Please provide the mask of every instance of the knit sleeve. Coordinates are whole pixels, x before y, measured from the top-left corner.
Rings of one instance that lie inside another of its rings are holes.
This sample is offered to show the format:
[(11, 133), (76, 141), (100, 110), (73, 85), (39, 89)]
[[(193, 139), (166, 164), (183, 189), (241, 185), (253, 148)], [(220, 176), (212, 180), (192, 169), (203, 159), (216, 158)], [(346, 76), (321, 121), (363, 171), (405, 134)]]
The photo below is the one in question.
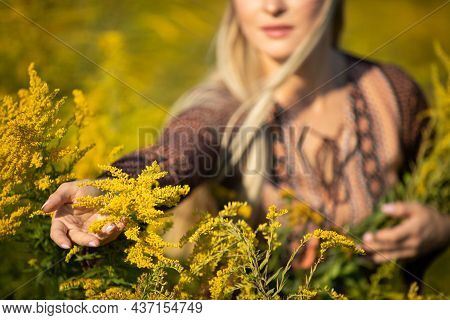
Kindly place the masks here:
[[(156, 160), (163, 170), (169, 174), (159, 181), (163, 185), (188, 184), (193, 188), (206, 179), (215, 177), (219, 174), (222, 154), (221, 145), (221, 137), (225, 127), (232, 113), (237, 107), (237, 101), (230, 96), (222, 96), (222, 98), (190, 108), (173, 118), (165, 128), (156, 144), (142, 148), (124, 156), (111, 164), (135, 178), (147, 165)], [(111, 175), (107, 172), (103, 172), (98, 178), (105, 178)]]
[(427, 123), (427, 121), (423, 114), (427, 107), (427, 101), (422, 91), (416, 82), (407, 74), (399, 68), (393, 65), (381, 65), (382, 69), (390, 82), (397, 100), (401, 120), (400, 133), (400, 139), (406, 167), (410, 167), (411, 164), (415, 162), (419, 148), (421, 143), (422, 133)]

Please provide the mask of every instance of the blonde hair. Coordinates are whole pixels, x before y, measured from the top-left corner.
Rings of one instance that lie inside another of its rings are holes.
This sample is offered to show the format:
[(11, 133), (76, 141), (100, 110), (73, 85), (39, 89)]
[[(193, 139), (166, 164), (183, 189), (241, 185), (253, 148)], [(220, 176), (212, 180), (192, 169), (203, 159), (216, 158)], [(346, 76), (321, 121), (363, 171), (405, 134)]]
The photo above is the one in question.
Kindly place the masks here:
[[(227, 7), (216, 36), (216, 65), (208, 77), (198, 86), (181, 97), (175, 104), (173, 110), (180, 112), (216, 98), (218, 92), (217, 88), (224, 85), (232, 95), (242, 103), (229, 120), (227, 128), (232, 128), (241, 115), (246, 114), (240, 128), (262, 128), (267, 120), (274, 105), (274, 93), (283, 83), (290, 76), (298, 69), (323, 37), (334, 16), (337, 0), (326, 0), (312, 30), (277, 71), (267, 79), (262, 79), (262, 70), (256, 50), (247, 40), (241, 30), (231, 2)], [(243, 171), (242, 188), (245, 197), (251, 204), (256, 206), (260, 205), (261, 195), (261, 190), (264, 180), (268, 175), (268, 164), (269, 148), (267, 139), (262, 134), (263, 130), (256, 130), (248, 135), (231, 135), (231, 129), (224, 133), (221, 146), (228, 149), (231, 155), (230, 162), (227, 167), (233, 167), (240, 162), (245, 167)], [(253, 174), (246, 174), (249, 170)]]

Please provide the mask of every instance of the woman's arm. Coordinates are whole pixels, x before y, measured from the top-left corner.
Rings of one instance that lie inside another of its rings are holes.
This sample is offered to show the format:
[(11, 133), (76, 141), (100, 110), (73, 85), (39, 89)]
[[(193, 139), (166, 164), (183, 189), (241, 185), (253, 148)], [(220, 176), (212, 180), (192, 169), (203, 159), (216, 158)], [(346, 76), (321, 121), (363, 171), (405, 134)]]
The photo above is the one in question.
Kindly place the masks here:
[[(446, 247), (450, 240), (450, 217), (445, 213), (440, 213), (431, 207), (415, 203), (401, 202), (386, 204), (383, 208), (384, 213), (391, 216), (404, 219), (398, 226), (381, 230), (375, 233), (366, 233), (363, 238), (366, 251), (371, 254), (374, 260), (379, 263), (391, 260), (416, 258), (427, 254), (439, 248)], [(420, 114), (428, 107), (425, 98), (420, 88), (409, 76), (396, 66), (384, 65), (382, 69), (389, 80), (396, 95), (401, 117), (400, 138), (404, 160), (400, 175), (405, 171), (409, 171), (415, 162), (422, 138), (422, 132), (426, 125), (426, 119)]]
[[(172, 184), (188, 184), (193, 188), (208, 178), (216, 177), (219, 173), (221, 160), (223, 153), (221, 146), (221, 137), (231, 115), (237, 107), (237, 101), (231, 98), (216, 100), (216, 105), (199, 106), (188, 109), (172, 119), (164, 130), (159, 140), (155, 145), (146, 147), (126, 155), (111, 164), (132, 176), (136, 176), (148, 165), (156, 160), (163, 170), (170, 173), (159, 182), (163, 185)], [(97, 178), (104, 178), (109, 176), (109, 172), (104, 172)]]
[[(221, 152), (220, 142), (223, 129), (232, 113), (237, 108), (237, 102), (223, 94), (221, 99), (217, 99), (213, 102), (189, 109), (172, 119), (156, 145), (143, 148), (127, 155), (119, 159), (112, 164), (132, 176), (137, 176), (149, 164), (156, 160), (164, 170), (170, 173), (160, 181), (162, 185), (173, 184), (188, 184), (193, 188), (206, 178), (213, 177), (217, 175)], [(62, 184), (49, 198), (41, 209), (45, 212), (56, 212), (52, 220), (51, 237), (61, 248), (68, 249), (74, 244), (95, 247), (109, 242), (115, 239), (125, 227), (125, 222), (105, 226), (99, 234), (92, 234), (87, 231), (89, 224), (102, 217), (95, 209), (87, 208), (74, 208), (70, 205), (75, 202), (77, 198), (88, 195), (96, 196), (101, 191), (91, 187), (79, 187), (76, 181)], [(111, 174), (105, 171), (97, 178), (106, 178)]]
[(390, 83), (393, 91), (396, 97), (400, 116), (400, 126), (399, 131), (400, 139), (404, 161), (401, 171), (409, 171), (412, 167), (411, 165), (415, 163), (422, 138), (422, 132), (427, 124), (427, 119), (421, 115), (426, 110), (428, 105), (425, 96), (419, 86), (408, 74), (398, 67), (394, 65), (380, 65), (381, 69)]
[(397, 218), (403, 218), (403, 222), (394, 227), (383, 229), (373, 234), (369, 233), (364, 235), (364, 247), (367, 252), (372, 255), (373, 260), (378, 263), (382, 263), (392, 260), (408, 260), (426, 255), (440, 248), (445, 248), (450, 243), (450, 216), (447, 214), (443, 214), (430, 207), (418, 203), (404, 202), (383, 205), (383, 212), (388, 215)]

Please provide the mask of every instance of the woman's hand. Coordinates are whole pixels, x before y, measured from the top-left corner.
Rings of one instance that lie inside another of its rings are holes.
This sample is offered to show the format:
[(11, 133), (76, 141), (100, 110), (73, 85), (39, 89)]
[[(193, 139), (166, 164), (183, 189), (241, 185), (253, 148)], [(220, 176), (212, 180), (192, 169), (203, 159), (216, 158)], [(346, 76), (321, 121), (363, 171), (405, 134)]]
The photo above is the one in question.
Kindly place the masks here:
[(446, 215), (442, 215), (432, 208), (416, 203), (406, 203), (398, 202), (384, 205), (382, 209), (385, 214), (398, 218), (405, 218), (401, 223), (394, 227), (380, 230), (374, 233), (366, 233), (363, 237), (363, 247), (376, 263), (381, 263), (392, 260), (406, 260), (420, 256), (441, 246), (448, 244), (450, 231), (450, 217)]
[(64, 249), (70, 249), (73, 243), (84, 246), (95, 247), (109, 242), (116, 239), (125, 226), (123, 223), (115, 224), (111, 224), (103, 227), (102, 232), (98, 234), (89, 233), (88, 228), (91, 223), (105, 217), (101, 215), (95, 209), (83, 207), (75, 208), (71, 206), (78, 198), (86, 196), (98, 196), (102, 192), (96, 188), (89, 186), (78, 187), (77, 184), (82, 181), (74, 181), (61, 184), (57, 190), (51, 195), (41, 208), (45, 212), (56, 212), (52, 220), (50, 235), (51, 239), (59, 246)]

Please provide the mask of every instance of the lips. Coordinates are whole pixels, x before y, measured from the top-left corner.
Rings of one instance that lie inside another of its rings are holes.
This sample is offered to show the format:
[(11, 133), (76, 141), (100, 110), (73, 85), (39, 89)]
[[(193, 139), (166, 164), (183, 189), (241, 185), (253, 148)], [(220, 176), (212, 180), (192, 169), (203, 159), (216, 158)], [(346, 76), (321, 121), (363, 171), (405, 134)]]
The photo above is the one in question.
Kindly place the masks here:
[(288, 35), (293, 29), (293, 27), (288, 25), (274, 25), (272, 26), (265, 26), (261, 28), (264, 33), (269, 37), (274, 38), (282, 38)]

